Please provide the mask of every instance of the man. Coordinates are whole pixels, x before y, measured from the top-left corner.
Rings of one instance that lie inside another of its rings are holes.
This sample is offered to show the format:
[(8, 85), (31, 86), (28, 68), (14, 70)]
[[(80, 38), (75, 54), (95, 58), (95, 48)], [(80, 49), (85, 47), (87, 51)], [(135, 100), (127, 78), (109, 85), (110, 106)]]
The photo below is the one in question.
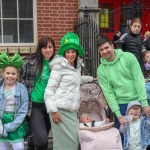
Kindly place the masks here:
[(103, 37), (98, 44), (98, 51), (99, 51), (102, 58), (101, 59), (101, 63), (97, 71), (98, 81), (101, 87), (107, 101), (111, 109), (115, 114), (117, 116), (120, 123), (125, 123), (125, 119), (121, 116), (124, 116), (126, 112), (127, 106), (127, 105), (130, 101), (139, 100), (141, 101), (142, 106), (145, 113), (150, 117), (150, 108), (147, 101), (147, 97), (146, 93), (145, 84), (144, 78), (139, 64), (136, 58), (133, 54), (128, 52), (124, 52), (120, 49), (114, 50), (113, 44), (112, 43), (107, 37)]

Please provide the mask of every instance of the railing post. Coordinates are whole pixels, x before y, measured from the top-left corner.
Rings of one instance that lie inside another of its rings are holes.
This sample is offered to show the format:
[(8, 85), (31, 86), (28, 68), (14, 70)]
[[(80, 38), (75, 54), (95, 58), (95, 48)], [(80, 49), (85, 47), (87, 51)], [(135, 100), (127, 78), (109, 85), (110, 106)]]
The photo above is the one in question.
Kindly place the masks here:
[(83, 39), (85, 40), (85, 47), (84, 62), (84, 66), (85, 64), (84, 69), (84, 75), (89, 75), (89, 67), (88, 63), (89, 57), (89, 16), (87, 6), (85, 6), (84, 13), (84, 19), (83, 23), (84, 27), (83, 25), (84, 34), (83, 37), (84, 35)]

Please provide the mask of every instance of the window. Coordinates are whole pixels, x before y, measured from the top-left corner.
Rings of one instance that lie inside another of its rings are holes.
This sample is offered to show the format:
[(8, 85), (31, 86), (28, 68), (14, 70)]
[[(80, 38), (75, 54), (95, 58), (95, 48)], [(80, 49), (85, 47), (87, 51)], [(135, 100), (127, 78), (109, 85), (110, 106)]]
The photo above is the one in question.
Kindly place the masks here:
[(34, 0), (0, 0), (0, 43), (3, 45), (8, 44), (8, 43), (13, 45), (13, 43), (15, 44), (19, 44), (34, 43), (34, 20), (33, 11), (34, 13), (33, 7), (34, 9), (33, 4)]
[(100, 32), (107, 33), (114, 32), (114, 4), (110, 3), (101, 3), (99, 4), (99, 8), (101, 8), (101, 9), (99, 13), (99, 20), (100, 28)]

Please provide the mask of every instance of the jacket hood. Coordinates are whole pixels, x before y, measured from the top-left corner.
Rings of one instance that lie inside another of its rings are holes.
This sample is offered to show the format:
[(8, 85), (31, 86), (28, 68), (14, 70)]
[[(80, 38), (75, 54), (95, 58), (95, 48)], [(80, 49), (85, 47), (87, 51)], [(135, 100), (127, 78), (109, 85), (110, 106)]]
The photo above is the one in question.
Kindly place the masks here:
[[(74, 67), (72, 67), (66, 58), (62, 56), (56, 55), (55, 57), (49, 64), (50, 69), (53, 69), (51, 68), (55, 65), (60, 65), (64, 67), (71, 68), (69, 69), (74, 69)], [(81, 60), (78, 56), (77, 61), (77, 69), (81, 69), (81, 66), (84, 67), (84, 62), (83, 64), (82, 58)]]
[(141, 103), (137, 100), (133, 101), (129, 102), (129, 103), (127, 107), (126, 113), (127, 115), (128, 110), (134, 105), (138, 105), (142, 107)]
[(120, 59), (123, 53), (124, 52), (120, 49), (116, 49), (114, 50), (115, 54), (115, 60), (110, 62), (105, 59), (106, 58), (101, 58), (101, 63), (105, 65), (108, 65), (116, 63), (116, 61)]

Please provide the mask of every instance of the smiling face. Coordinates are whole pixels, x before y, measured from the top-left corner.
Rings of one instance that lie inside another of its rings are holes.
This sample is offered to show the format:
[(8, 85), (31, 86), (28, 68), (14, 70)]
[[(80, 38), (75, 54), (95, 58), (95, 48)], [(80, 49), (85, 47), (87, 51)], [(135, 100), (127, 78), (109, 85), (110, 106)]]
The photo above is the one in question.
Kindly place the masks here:
[(72, 66), (74, 66), (76, 58), (77, 58), (77, 51), (72, 49), (68, 50), (65, 52), (65, 57)]
[(19, 75), (19, 72), (18, 71), (15, 67), (9, 66), (5, 68), (4, 68), (3, 72), (2, 72), (4, 80), (5, 85), (7, 86), (11, 86), (15, 85), (15, 83)]
[(52, 42), (48, 42), (47, 46), (46, 47), (42, 47), (41, 49), (43, 57), (45, 60), (49, 60), (51, 56), (52, 56), (54, 52), (54, 48), (52, 44), (50, 43)]
[(98, 51), (100, 52), (100, 55), (108, 61), (113, 61), (115, 58), (115, 53), (113, 49), (114, 49), (113, 44), (110, 44), (107, 42), (103, 44), (98, 47)]

